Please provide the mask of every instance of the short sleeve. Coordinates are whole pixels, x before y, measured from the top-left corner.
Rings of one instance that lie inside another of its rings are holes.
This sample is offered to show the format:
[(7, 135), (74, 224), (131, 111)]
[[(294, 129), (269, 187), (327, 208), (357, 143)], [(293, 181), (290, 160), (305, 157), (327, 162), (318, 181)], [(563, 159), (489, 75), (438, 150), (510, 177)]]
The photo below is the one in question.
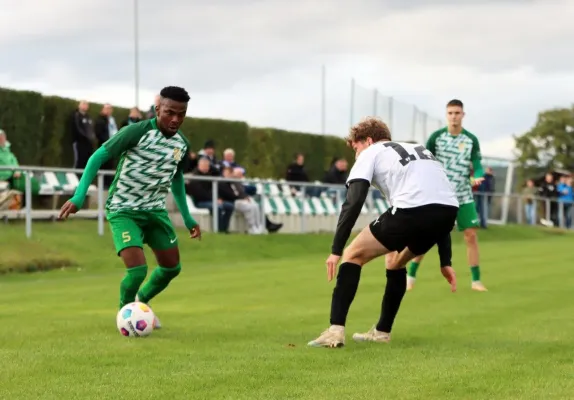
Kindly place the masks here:
[(368, 148), (361, 153), (354, 164), (349, 174), (346, 184), (348, 186), (352, 181), (359, 180), (366, 180), (371, 184), (373, 178), (375, 167), (376, 155), (377, 153), (372, 151)]
[(126, 151), (136, 146), (141, 138), (146, 133), (146, 129), (140, 124), (132, 124), (123, 128), (103, 144), (106, 149), (112, 158), (117, 158)]

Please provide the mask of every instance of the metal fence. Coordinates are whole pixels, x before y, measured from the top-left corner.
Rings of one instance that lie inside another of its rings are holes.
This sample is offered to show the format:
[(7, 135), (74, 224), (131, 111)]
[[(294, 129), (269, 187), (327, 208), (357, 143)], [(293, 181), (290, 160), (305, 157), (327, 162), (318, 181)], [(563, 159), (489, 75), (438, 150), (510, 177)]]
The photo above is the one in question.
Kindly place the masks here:
[[(572, 229), (573, 210), (570, 204), (551, 199), (536, 197), (529, 198), (517, 193), (512, 193), (513, 167), (511, 163), (506, 170), (506, 178), (503, 185), (498, 185), (494, 193), (475, 193), (475, 200), (478, 213), (484, 224), (504, 224), (508, 223), (553, 226)], [(315, 196), (319, 188), (330, 193), (335, 211), (327, 222), (328, 230), (334, 230), (340, 209), (344, 200), (345, 190), (344, 186), (317, 182), (312, 183), (251, 179), (240, 180), (218, 177), (203, 177), (185, 174), (185, 179), (237, 182), (245, 184), (262, 185), (293, 186), (299, 188), (293, 196), (300, 201), (301, 207), (295, 216), (298, 220), (298, 232), (302, 233), (309, 232), (308, 223), (312, 222), (313, 216), (307, 212), (305, 200)], [(63, 172), (68, 173), (81, 174), (83, 170), (64, 168), (52, 168), (29, 166), (19, 166), (15, 168), (0, 166), (0, 170), (15, 169), (24, 173), (25, 183), (25, 206), (21, 213), (25, 221), (25, 232), (27, 237), (32, 237), (32, 223), (35, 216), (32, 204), (32, 175)], [(97, 184), (95, 196), (97, 200), (97, 209), (91, 211), (92, 218), (98, 219), (97, 230), (99, 235), (104, 235), (105, 217), (105, 203), (104, 176), (113, 175), (115, 171), (100, 170), (97, 175)], [(212, 208), (209, 212), (212, 232), (218, 232), (218, 185), (212, 185)], [(261, 208), (261, 223), (265, 223), (266, 213), (265, 206), (267, 198), (284, 196), (279, 193), (269, 193), (264, 190), (259, 190), (256, 196)], [(364, 218), (372, 218), (377, 209), (373, 204), (382, 195), (375, 189), (371, 189), (372, 195), (368, 197), (366, 205), (370, 211)], [(57, 215), (59, 210), (49, 210), (48, 214), (54, 219)], [(78, 216), (88, 215), (87, 210), (82, 210)], [(73, 195), (73, 189), (64, 195)], [(6, 213), (0, 210), (0, 216)]]
[(374, 88), (369, 89), (357, 84), (353, 78), (351, 84), (350, 109), (350, 126), (356, 123), (366, 116), (377, 116), (387, 123), (396, 140), (413, 140), (420, 143), (425, 143), (431, 133), (445, 126), (445, 122), (430, 115), (416, 106), (399, 101), (395, 98), (383, 95), (378, 89)]

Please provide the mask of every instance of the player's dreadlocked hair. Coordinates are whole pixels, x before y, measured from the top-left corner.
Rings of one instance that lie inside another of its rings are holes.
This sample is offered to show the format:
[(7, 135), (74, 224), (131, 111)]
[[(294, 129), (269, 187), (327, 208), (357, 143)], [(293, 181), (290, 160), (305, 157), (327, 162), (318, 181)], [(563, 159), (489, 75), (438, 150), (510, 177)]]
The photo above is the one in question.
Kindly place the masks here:
[(166, 98), (178, 102), (187, 103), (190, 99), (188, 92), (183, 88), (175, 86), (169, 86), (163, 88), (160, 93), (161, 98)]
[(353, 142), (360, 142), (364, 141), (368, 138), (371, 138), (375, 142), (383, 140), (392, 140), (390, 131), (387, 125), (380, 119), (376, 117), (367, 117), (352, 127), (350, 133), (346, 139), (347, 144), (351, 147)]

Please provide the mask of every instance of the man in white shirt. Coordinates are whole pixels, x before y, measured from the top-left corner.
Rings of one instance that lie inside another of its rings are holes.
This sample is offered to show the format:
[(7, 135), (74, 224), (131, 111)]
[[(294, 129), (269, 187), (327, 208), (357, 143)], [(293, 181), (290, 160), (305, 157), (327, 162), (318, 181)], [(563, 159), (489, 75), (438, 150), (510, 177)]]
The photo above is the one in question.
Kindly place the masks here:
[[(357, 290), (362, 266), (375, 258), (392, 253), (387, 259), (387, 282), (379, 321), (369, 332), (353, 334), (353, 340), (360, 341), (389, 342), (393, 323), (406, 290), (406, 263), (416, 256), (424, 254), (451, 231), (455, 222), (459, 204), (442, 164), (426, 149), (421, 145), (393, 142), (387, 125), (378, 118), (368, 118), (351, 128), (347, 141), (356, 153), (356, 160), (347, 180), (347, 195), (338, 222), (331, 253), (326, 262), (329, 282), (335, 277), (339, 260), (343, 258), (332, 297), (330, 321), (330, 327), (307, 345), (315, 347), (342, 347), (345, 343), (345, 325), (348, 312)], [(391, 208), (365, 227), (343, 252), (344, 248), (363, 206), (372, 183), (390, 202)]]

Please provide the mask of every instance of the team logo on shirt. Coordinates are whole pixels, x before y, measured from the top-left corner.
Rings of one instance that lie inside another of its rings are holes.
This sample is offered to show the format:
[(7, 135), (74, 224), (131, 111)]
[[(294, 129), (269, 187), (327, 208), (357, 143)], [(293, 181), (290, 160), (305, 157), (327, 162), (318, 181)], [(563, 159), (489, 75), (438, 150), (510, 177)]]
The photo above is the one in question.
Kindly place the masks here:
[(465, 148), (465, 143), (459, 143), (458, 148), (459, 146), (459, 151), (463, 151)]
[(183, 153), (181, 148), (174, 148), (173, 152), (173, 156), (174, 158), (177, 162), (181, 161), (183, 154)]

